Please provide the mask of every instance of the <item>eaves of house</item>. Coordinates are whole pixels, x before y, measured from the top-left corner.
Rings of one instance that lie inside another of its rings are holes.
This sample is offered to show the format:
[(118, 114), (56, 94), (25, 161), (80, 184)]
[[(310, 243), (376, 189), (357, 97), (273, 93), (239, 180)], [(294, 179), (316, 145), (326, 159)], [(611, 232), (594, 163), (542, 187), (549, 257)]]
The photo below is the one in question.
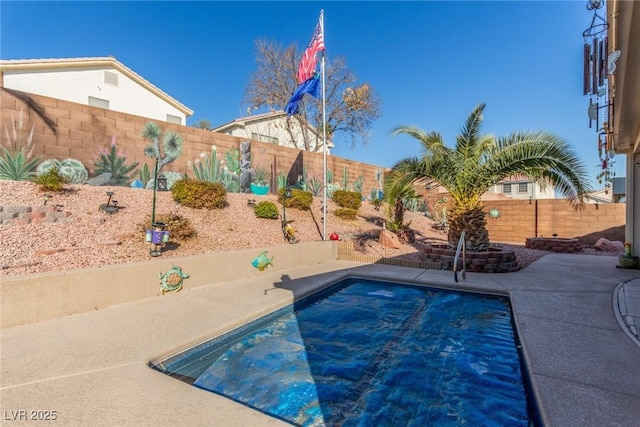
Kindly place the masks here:
[(106, 57), (61, 58), (53, 59), (31, 59), (9, 60), (0, 60), (0, 82), (5, 72), (14, 72), (56, 70), (91, 68), (112, 68), (118, 71), (183, 113), (188, 117), (192, 115), (193, 111), (139, 75), (111, 56)]

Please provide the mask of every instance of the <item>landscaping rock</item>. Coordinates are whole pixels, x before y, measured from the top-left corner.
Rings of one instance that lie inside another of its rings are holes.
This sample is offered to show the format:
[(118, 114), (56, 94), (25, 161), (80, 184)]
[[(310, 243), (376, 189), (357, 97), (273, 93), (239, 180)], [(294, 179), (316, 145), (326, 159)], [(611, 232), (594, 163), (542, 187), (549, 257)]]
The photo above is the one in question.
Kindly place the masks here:
[(389, 248), (393, 248), (397, 249), (401, 247), (401, 244), (397, 235), (389, 230), (384, 229), (380, 231), (379, 239), (379, 243), (383, 246)]
[(623, 242), (617, 241), (612, 241), (605, 238), (601, 238), (593, 245), (596, 250), (608, 252), (624, 252), (625, 248)]
[(96, 186), (102, 186), (106, 185), (110, 182), (112, 175), (112, 174), (107, 172), (90, 179), (86, 180), (86, 184)]

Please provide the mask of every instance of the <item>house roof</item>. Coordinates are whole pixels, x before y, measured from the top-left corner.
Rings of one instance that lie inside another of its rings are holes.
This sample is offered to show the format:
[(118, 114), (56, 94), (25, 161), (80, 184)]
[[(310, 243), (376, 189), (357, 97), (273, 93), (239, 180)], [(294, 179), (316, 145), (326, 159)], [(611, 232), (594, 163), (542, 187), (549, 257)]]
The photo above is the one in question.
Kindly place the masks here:
[(586, 195), (587, 198), (601, 203), (609, 203), (613, 202), (613, 192), (609, 189), (602, 189), (595, 191), (591, 192)]
[[(223, 132), (229, 128), (238, 127), (243, 127), (252, 123), (278, 118), (287, 115), (282, 109), (278, 111), (264, 113), (237, 118), (212, 129), (212, 131), (219, 132)], [(313, 126), (309, 125), (311, 129), (316, 130)]]
[[(279, 118), (286, 117), (287, 113), (283, 110), (269, 112), (240, 117), (223, 124), (212, 129), (215, 132), (224, 132), (230, 129), (236, 128), (238, 127), (243, 128), (250, 124)], [(317, 133), (317, 129), (313, 125), (308, 122), (305, 123), (313, 133)], [(327, 148), (333, 148), (334, 146), (333, 141), (327, 141)]]
[(100, 68), (109, 67), (117, 70), (185, 114), (188, 117), (193, 114), (193, 110), (176, 100), (120, 62), (113, 56), (106, 57), (59, 58), (55, 59), (29, 59), (7, 60), (0, 60), (0, 71), (18, 71), (67, 69), (72, 68)]

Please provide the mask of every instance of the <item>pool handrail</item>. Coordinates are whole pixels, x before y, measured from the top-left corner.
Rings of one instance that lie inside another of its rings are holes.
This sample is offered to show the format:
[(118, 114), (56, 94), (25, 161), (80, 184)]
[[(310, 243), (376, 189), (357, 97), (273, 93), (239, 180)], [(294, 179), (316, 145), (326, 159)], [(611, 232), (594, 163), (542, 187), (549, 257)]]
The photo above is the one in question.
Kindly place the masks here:
[(458, 282), (458, 276), (457, 271), (458, 261), (461, 251), (462, 253), (462, 280), (466, 280), (466, 243), (465, 238), (466, 230), (462, 230), (458, 243), (456, 252), (454, 257), (453, 266), (454, 278), (455, 282)]

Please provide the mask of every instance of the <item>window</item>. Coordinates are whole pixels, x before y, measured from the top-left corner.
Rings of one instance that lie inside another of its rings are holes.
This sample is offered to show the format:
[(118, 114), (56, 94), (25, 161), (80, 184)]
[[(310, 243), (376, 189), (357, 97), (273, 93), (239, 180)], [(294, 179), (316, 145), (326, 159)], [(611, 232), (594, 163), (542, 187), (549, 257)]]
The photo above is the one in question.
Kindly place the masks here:
[(255, 140), (274, 144), (278, 145), (278, 138), (272, 137), (265, 135), (260, 134), (253, 132), (251, 138)]
[(518, 183), (518, 193), (528, 193), (528, 183)]
[(512, 191), (512, 184), (508, 183), (509, 184), (503, 184), (503, 193), (508, 194), (510, 194)]
[(114, 72), (106, 71), (104, 73), (104, 82), (111, 85), (118, 86), (118, 76), (119, 75)]
[(182, 120), (181, 117), (176, 116), (169, 114), (167, 114), (167, 119), (166, 121), (170, 123), (181, 124), (182, 124)]
[(104, 99), (103, 99), (90, 96), (88, 98), (88, 105), (102, 108), (107, 109), (109, 109), (109, 101)]

